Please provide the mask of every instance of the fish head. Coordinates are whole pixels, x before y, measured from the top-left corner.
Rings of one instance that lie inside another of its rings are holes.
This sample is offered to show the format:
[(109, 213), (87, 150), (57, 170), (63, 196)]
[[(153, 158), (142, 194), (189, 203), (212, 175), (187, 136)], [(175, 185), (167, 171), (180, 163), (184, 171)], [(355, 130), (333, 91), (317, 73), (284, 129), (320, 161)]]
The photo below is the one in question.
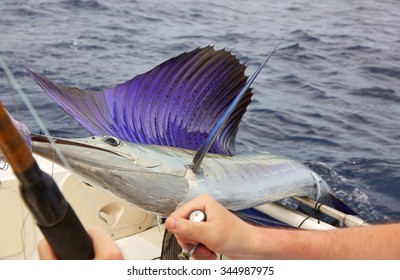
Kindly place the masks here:
[(83, 180), (91, 185), (105, 189), (119, 197), (147, 211), (163, 215), (172, 212), (183, 198), (188, 188), (185, 177), (193, 154), (183, 152), (179, 157), (175, 154), (181, 150), (166, 149), (161, 146), (138, 144), (122, 141), (112, 136), (77, 138), (66, 139), (62, 138), (52, 138), (53, 146), (47, 137), (39, 135), (32, 135), (33, 153), (62, 165), (66, 165), (55, 150), (54, 146), (58, 149), (67, 162), (67, 169), (80, 176)]
[[(149, 170), (164, 165), (173, 166), (170, 171), (177, 175), (181, 175), (181, 171), (172, 171), (176, 168), (184, 171), (184, 166), (190, 163), (192, 155), (189, 151), (186, 157), (176, 160), (176, 154), (174, 150), (178, 151), (183, 149), (176, 149), (169, 147), (166, 150), (163, 146), (154, 145), (138, 144), (120, 140), (117, 137), (111, 136), (76, 138), (58, 138), (54, 137), (50, 139), (45, 136), (32, 134), (32, 140), (33, 152), (41, 156), (50, 160), (55, 160), (63, 165), (62, 160), (54, 155), (57, 148), (65, 158), (72, 165), (74, 161), (78, 161), (88, 165), (101, 165), (105, 167), (114, 166), (121, 169), (127, 168), (131, 171)], [(54, 145), (50, 144), (52, 140)], [(162, 167), (167, 169), (167, 166)]]
[[(64, 138), (52, 138), (50, 139), (41, 135), (32, 135), (33, 151), (34, 153), (50, 160), (54, 160), (62, 165), (66, 165), (59, 156), (59, 153), (56, 157), (56, 148), (73, 168), (75, 161), (80, 162), (84, 165), (101, 165), (105, 167), (114, 166), (121, 169), (129, 163), (129, 169), (134, 170), (139, 169), (147, 164), (139, 164), (140, 159), (134, 154), (131, 146), (115, 137), (111, 136), (97, 137), (75, 138), (68, 139)], [(51, 140), (55, 144), (51, 145)]]

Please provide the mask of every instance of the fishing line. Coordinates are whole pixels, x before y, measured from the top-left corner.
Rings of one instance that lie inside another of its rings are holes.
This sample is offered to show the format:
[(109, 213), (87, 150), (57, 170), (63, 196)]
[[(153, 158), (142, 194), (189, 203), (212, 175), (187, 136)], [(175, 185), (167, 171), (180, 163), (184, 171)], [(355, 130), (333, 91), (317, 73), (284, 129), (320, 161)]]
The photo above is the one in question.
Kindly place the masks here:
[[(320, 207), (321, 208), (323, 204), (318, 202), (316, 202), (315, 205), (314, 210), (317, 212), (321, 213)], [(317, 221), (319, 225), (320, 223), (320, 219), (318, 215), (317, 216)]]
[[(10, 81), (10, 79), (6, 79), (8, 86), (8, 88), (13, 90), (14, 94), (11, 94), (11, 98), (13, 102), (14, 108), (16, 110), (16, 114), (17, 116), (21, 116), (20, 110), (19, 109), (17, 105), (17, 101), (15, 97), (15, 94), (16, 92), (12, 85)], [(1, 56), (0, 58), (1, 60)]]
[(52, 165), (51, 175), (54, 179), (54, 173), (55, 159), (56, 154), (54, 153), (53, 152)]
[[(22, 249), (9, 255), (4, 256), (3, 255), (1, 259), (10, 259), (15, 258), (22, 254), (24, 259), (28, 259), (27, 253), (26, 251), (27, 243), (25, 231), (26, 225), (28, 218), (32, 217), (31, 213), (25, 209), (21, 200), (21, 203), (19, 203), (19, 214), (21, 215), (22, 221), (22, 226), (20, 230), (20, 240), (22, 248)], [(6, 191), (15, 194), (19, 192), (10, 188), (12, 187), (6, 187), (1, 190)], [(37, 235), (36, 230), (33, 230), (33, 235), (32, 237), (36, 245), (37, 241)], [(32, 251), (30, 255), (34, 254), (33, 253)], [(32, 223), (32, 227), (34, 228), (34, 226)], [(26, 212), (25, 214), (23, 213)]]
[[(21, 235), (21, 240), (23, 247), (22, 252), (19, 253), (23, 253), (25, 261), (27, 258), (28, 260), (27, 251), (26, 253), (27, 240), (25, 231), (26, 225), (26, 223), (29, 217), (32, 217), (32, 215), (28, 212), (25, 216), (23, 220), (23, 223), (21, 228), (21, 232), (20, 237)], [(37, 239), (36, 230), (35, 228), (33, 231), (33, 240), (35, 241), (35, 245), (37, 243)], [(23, 210), (22, 203), (20, 204), (21, 214)], [(33, 251), (31, 254), (32, 255)]]
[(321, 212), (320, 209), (323, 204), (319, 202), (316, 202), (315, 205), (314, 210), (318, 212)]
[(297, 228), (301, 228), (302, 225), (310, 218), (312, 217), (310, 216), (307, 217), (299, 224)]

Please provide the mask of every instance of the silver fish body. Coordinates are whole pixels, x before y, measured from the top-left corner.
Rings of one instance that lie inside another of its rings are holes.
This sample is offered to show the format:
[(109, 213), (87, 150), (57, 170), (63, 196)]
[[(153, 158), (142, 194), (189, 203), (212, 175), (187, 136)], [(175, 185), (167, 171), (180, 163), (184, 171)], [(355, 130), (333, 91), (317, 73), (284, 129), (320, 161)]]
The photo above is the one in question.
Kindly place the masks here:
[[(107, 190), (119, 197), (149, 212), (166, 217), (180, 204), (200, 194), (208, 194), (231, 210), (239, 210), (253, 207), (266, 203), (293, 196), (305, 196), (315, 199), (326, 196), (330, 192), (330, 188), (322, 179), (306, 166), (294, 160), (267, 153), (247, 153), (230, 156), (208, 153), (203, 162), (201, 172), (195, 174), (190, 167), (195, 151), (177, 148), (155, 145), (136, 144), (119, 140), (115, 138), (106, 136), (75, 139), (56, 139), (57, 146), (65, 157), (73, 171), (82, 177), (84, 181)], [(40, 136), (33, 140), (33, 151), (37, 154), (52, 160), (54, 156), (54, 152), (50, 144), (42, 139), (38, 141)], [(316, 185), (316, 178), (320, 182)]]

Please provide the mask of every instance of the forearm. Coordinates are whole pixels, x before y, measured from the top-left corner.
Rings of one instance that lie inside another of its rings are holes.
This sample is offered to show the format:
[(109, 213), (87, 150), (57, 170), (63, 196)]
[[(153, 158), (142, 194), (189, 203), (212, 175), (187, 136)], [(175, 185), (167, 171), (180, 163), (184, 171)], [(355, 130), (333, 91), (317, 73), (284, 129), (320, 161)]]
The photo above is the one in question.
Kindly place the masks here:
[(259, 228), (255, 232), (251, 246), (252, 256), (247, 256), (248, 258), (267, 259), (400, 259), (400, 224), (386, 225), (351, 228), (323, 231)]

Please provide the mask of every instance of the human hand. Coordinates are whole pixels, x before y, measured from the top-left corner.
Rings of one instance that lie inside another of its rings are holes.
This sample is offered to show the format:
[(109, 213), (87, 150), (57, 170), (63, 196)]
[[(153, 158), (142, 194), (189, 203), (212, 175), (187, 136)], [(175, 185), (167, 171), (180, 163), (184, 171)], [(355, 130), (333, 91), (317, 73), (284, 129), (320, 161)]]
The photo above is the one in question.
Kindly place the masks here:
[[(101, 227), (96, 226), (87, 231), (93, 243), (94, 255), (94, 260), (122, 260), (123, 257), (121, 252), (112, 239)], [(40, 259), (45, 260), (55, 260), (57, 259), (54, 253), (46, 239), (44, 239), (39, 242), (38, 247), (38, 251)]]
[[(190, 244), (194, 245), (200, 243), (193, 255), (194, 259), (216, 259), (216, 252), (233, 259), (238, 258), (246, 258), (247, 251), (249, 250), (252, 239), (251, 237), (254, 232), (254, 227), (246, 223), (233, 214), (208, 195), (201, 195), (181, 206), (168, 217), (165, 223), (168, 230), (175, 235), (182, 248), (186, 248)], [(194, 222), (187, 219), (190, 213), (195, 210), (201, 210), (205, 212), (207, 216), (207, 221), (203, 222)]]

